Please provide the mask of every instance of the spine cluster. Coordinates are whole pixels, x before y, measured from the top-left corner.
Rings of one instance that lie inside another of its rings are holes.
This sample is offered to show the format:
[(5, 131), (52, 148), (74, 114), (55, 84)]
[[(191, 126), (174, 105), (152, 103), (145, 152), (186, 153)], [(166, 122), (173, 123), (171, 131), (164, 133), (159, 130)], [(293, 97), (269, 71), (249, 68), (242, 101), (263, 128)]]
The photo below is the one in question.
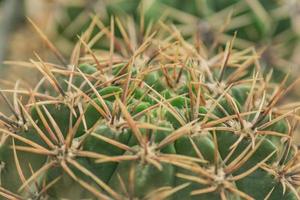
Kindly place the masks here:
[[(2, 138), (0, 146), (0, 195), (5, 199), (106, 199), (127, 200), (140, 199), (148, 200), (165, 199), (204, 199), (238, 200), (243, 199), (282, 199), (291, 200), (298, 199), (299, 178), (298, 149), (292, 143), (298, 120), (297, 111), (300, 105), (296, 103), (283, 105), (279, 103), (294, 84), (289, 84), (287, 75), (278, 83), (272, 81), (272, 71), (264, 73), (260, 66), (259, 55), (253, 47), (242, 50), (233, 49), (235, 37), (211, 51), (200, 39), (185, 38), (175, 26), (170, 26), (162, 22), (144, 30), (134, 26), (125, 19), (111, 18), (111, 26), (105, 27), (98, 17), (94, 17), (89, 27), (80, 37), (68, 62), (41, 32), (38, 28), (34, 25), (61, 64), (45, 62), (38, 54), (28, 63), (18, 62), (12, 63), (40, 71), (42, 77), (33, 89), (17, 82), (13, 89), (0, 90), (7, 108), (11, 111), (10, 115), (0, 114), (1, 125), (0, 130)], [(102, 44), (102, 48), (92, 49), (95, 44)]]

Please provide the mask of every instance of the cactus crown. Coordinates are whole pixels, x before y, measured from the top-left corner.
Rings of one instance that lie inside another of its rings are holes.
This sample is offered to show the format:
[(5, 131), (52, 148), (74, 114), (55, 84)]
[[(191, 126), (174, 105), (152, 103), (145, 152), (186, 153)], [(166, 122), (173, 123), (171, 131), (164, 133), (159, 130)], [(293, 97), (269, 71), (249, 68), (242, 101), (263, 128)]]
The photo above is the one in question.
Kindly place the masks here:
[[(202, 41), (184, 38), (177, 29), (162, 22), (146, 29), (135, 27), (124, 19), (112, 18), (110, 27), (106, 28), (98, 18), (94, 17), (91, 24), (78, 40), (68, 64), (48, 40), (44, 38), (62, 64), (46, 63), (36, 53), (36, 58), (27, 63), (14, 62), (14, 64), (37, 69), (43, 75), (37, 85), (30, 89), (16, 83), (13, 90), (2, 90), (1, 94), (12, 114), (8, 116), (1, 114), (1, 126), (2, 140), (0, 148), (1, 172), (0, 196), (9, 199), (147, 199), (299, 199), (297, 190), (299, 186), (299, 168), (297, 157), (297, 148), (291, 144), (297, 120), (295, 113), (298, 108), (295, 103), (282, 106), (276, 105), (292, 86), (286, 86), (287, 76), (279, 85), (271, 81), (272, 73), (263, 74), (258, 61), (259, 57), (253, 48), (238, 50), (233, 48), (234, 38), (226, 44), (222, 50), (209, 51)], [(102, 44), (101, 49), (90, 50), (96, 44)], [(9, 92), (13, 94), (11, 103), (8, 97)], [(101, 29), (95, 35), (94, 29)]]

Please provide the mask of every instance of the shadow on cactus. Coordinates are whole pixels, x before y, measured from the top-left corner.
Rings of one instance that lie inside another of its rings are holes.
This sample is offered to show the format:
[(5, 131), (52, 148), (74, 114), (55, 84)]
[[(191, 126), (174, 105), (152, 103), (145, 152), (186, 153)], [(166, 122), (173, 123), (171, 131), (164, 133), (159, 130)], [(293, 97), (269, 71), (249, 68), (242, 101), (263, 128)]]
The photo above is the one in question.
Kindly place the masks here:
[[(99, 19), (95, 16), (88, 30), (80, 36), (67, 65), (61, 55), (49, 41), (43, 37), (63, 65), (48, 63), (38, 56), (25, 65), (41, 72), (42, 76), (39, 83), (31, 90), (17, 83), (13, 89), (1, 90), (1, 95), (11, 111), (11, 115), (0, 114), (2, 140), (0, 141), (1, 179), (0, 195), (5, 199), (143, 199), (147, 200), (166, 199), (275, 199), (298, 199), (299, 175), (298, 155), (297, 148), (291, 144), (297, 121), (298, 104), (278, 105), (279, 100), (294, 86), (286, 84), (287, 77), (278, 85), (270, 82), (271, 75), (262, 75), (257, 54), (252, 49), (238, 50), (233, 48), (234, 38), (227, 43), (224, 50), (207, 58), (206, 53), (184, 39), (176, 27), (159, 24), (146, 31), (134, 27), (120, 19), (123, 26), (104, 28), (105, 35), (99, 39), (91, 34)], [(92, 49), (94, 44), (104, 42), (109, 43), (109, 49)], [(122, 39), (114, 36), (115, 29), (122, 27)], [(14, 65), (24, 65), (22, 61)]]

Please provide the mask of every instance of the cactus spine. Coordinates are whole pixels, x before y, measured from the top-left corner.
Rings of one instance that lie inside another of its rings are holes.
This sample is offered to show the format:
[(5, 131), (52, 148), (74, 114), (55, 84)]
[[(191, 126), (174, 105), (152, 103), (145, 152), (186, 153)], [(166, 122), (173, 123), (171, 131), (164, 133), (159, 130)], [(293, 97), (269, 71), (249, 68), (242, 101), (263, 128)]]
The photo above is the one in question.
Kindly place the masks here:
[[(286, 84), (287, 77), (279, 84), (271, 82), (271, 75), (262, 73), (257, 54), (253, 49), (238, 50), (233, 48), (234, 38), (226, 43), (224, 50), (209, 55), (206, 47), (196, 45), (191, 41), (184, 38), (177, 29), (162, 22), (144, 30), (123, 19), (111, 18), (109, 28), (101, 26), (101, 21), (95, 16), (87, 30), (83, 33), (75, 47), (68, 65), (64, 62), (60, 65), (43, 61), (38, 55), (26, 65), (33, 67), (43, 75), (37, 86), (29, 90), (17, 84), (13, 90), (3, 90), (1, 93), (12, 113), (11, 116), (0, 115), (2, 140), (0, 148), (1, 172), (1, 181), (0, 194), (4, 199), (135, 199), (230, 199), (234, 200), (245, 199), (298, 199), (299, 175), (298, 152), (292, 141), (296, 125), (297, 104), (281, 106), (277, 102), (291, 89)], [(90, 50), (96, 44), (107, 44), (106, 48)], [(99, 29), (103, 36), (94, 35), (93, 31)], [(12, 93), (12, 104), (7, 96)], [(60, 59), (59, 52), (54, 51)]]

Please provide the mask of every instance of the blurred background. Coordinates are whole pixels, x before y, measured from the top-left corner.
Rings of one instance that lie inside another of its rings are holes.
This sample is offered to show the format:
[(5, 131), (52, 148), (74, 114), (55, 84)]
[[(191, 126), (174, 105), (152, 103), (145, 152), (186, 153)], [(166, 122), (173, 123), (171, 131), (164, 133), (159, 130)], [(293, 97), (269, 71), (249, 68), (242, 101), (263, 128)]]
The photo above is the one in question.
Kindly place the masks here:
[[(27, 61), (34, 56), (36, 51), (43, 59), (52, 62), (57, 61), (43, 40), (28, 19), (32, 20), (36, 25), (59, 50), (65, 58), (69, 58), (78, 38), (87, 28), (93, 16), (97, 14), (103, 23), (103, 27), (109, 26), (111, 16), (116, 16), (122, 19), (128, 19), (128, 24), (138, 22), (142, 18), (147, 26), (152, 26), (156, 22), (163, 21), (170, 24), (175, 24), (187, 41), (200, 38), (207, 47), (221, 48), (237, 33), (234, 45), (236, 49), (255, 48), (261, 58), (261, 64), (266, 71), (273, 70), (273, 81), (281, 81), (286, 73), (290, 73), (290, 80), (298, 78), (300, 74), (300, 0), (176, 0), (0, 0), (0, 88), (7, 87), (17, 80), (21, 80), (29, 84), (34, 83), (36, 75), (25, 67), (7, 62), (8, 61)], [(283, 101), (299, 101), (300, 93), (299, 83)]]

